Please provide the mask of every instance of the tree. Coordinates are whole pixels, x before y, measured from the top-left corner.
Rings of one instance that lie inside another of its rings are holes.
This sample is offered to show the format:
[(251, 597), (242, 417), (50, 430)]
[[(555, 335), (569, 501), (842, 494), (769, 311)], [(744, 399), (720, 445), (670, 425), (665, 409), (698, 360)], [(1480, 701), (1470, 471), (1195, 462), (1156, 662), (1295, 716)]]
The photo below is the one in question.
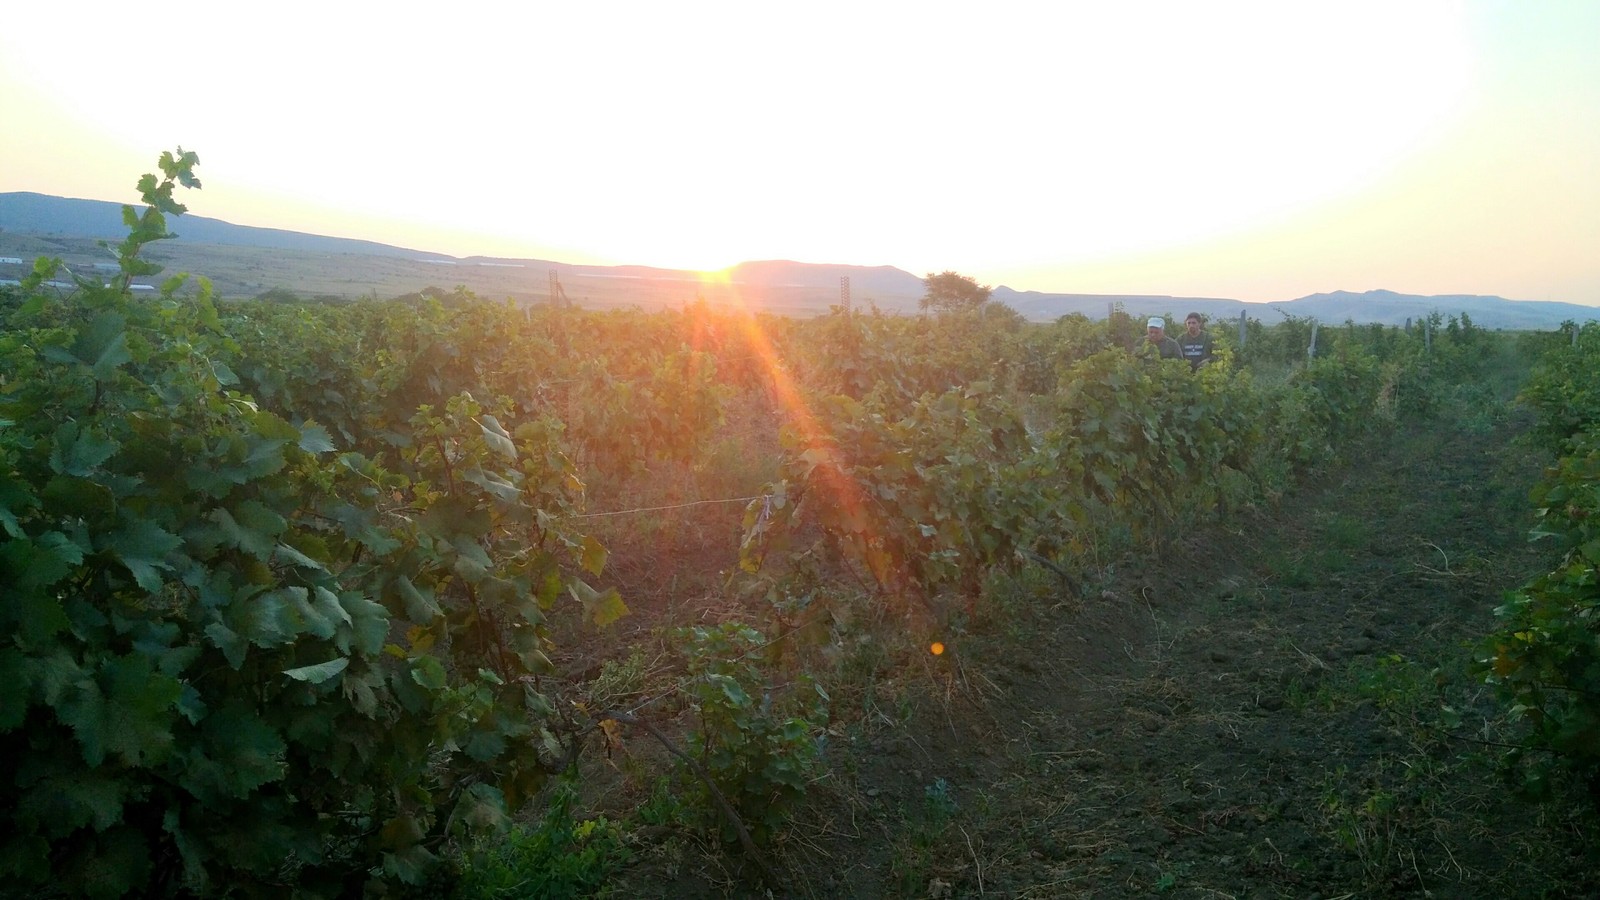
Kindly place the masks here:
[(988, 286), (980, 286), (973, 278), (961, 275), (953, 271), (946, 271), (938, 274), (930, 273), (924, 278), (925, 293), (920, 302), (920, 308), (940, 313), (977, 309), (990, 300), (992, 288)]

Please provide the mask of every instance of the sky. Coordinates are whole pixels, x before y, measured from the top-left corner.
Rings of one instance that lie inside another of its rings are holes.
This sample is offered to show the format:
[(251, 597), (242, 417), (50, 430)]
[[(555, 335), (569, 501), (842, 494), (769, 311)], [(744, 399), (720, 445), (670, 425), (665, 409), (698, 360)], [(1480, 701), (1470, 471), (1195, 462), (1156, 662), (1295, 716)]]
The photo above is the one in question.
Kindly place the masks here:
[(125, 202), (163, 149), (197, 151), (203, 190), (182, 197), (192, 213), (243, 224), (370, 240), (441, 253), (713, 270), (751, 259), (898, 267), (919, 275), (952, 269), (986, 284), (1046, 292), (1160, 294), (1272, 301), (1336, 290), (1488, 295), (1600, 305), (1600, 1), (1426, 0), (1307, 2), (846, 2), (381, 3), (332, 0), (239, 4), (177, 0), (157, 5), (91, 1), (9, 8), (0, 35), (0, 189)]

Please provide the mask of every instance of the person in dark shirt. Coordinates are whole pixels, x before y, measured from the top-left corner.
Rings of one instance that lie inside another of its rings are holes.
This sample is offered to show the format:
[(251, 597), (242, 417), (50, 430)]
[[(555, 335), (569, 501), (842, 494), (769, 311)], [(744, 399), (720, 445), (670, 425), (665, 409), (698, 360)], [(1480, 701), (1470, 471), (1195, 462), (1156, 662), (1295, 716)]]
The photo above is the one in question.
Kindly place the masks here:
[(1182, 357), (1190, 363), (1192, 370), (1196, 370), (1214, 359), (1213, 345), (1211, 336), (1203, 330), (1203, 321), (1199, 313), (1191, 311), (1186, 318), (1186, 330), (1176, 341), (1180, 349)]
[(1178, 342), (1165, 335), (1165, 322), (1162, 317), (1154, 316), (1147, 320), (1147, 342), (1141, 349), (1139, 355), (1149, 358), (1170, 359), (1181, 359), (1182, 355)]

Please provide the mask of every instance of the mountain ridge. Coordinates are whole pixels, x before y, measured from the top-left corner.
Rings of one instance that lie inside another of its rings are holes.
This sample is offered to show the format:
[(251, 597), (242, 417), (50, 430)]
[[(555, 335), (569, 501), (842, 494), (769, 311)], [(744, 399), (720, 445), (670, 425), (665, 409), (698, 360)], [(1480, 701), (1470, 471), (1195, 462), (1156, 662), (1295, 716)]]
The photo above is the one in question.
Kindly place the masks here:
[[(352, 296), (348, 285), (370, 279), (364, 293), (384, 288), (398, 295), (446, 281), (488, 296), (503, 296), (524, 302), (548, 300), (556, 283), (570, 299), (599, 306), (672, 305), (699, 298), (714, 302), (740, 303), (787, 314), (818, 314), (845, 300), (891, 312), (916, 313), (923, 290), (922, 277), (895, 267), (764, 260), (744, 261), (715, 274), (638, 265), (596, 266), (532, 258), (489, 256), (457, 257), (364, 240), (245, 225), (187, 213), (170, 224), (179, 237), (151, 251), (155, 259), (208, 274), (225, 295), (252, 296), (276, 287), (321, 296)], [(1436, 310), (1445, 315), (1468, 314), (1481, 327), (1517, 329), (1552, 328), (1566, 320), (1600, 320), (1600, 308), (1549, 301), (1521, 301), (1486, 295), (1409, 295), (1386, 290), (1320, 292), (1291, 300), (1256, 303), (1227, 298), (1142, 294), (1056, 293), (1014, 289), (1001, 284), (991, 295), (1031, 320), (1050, 320), (1074, 313), (1100, 319), (1117, 307), (1133, 316), (1201, 314), (1212, 320), (1236, 318), (1242, 313), (1259, 318), (1268, 307), (1284, 315), (1342, 324), (1346, 320), (1398, 325)], [(124, 237), (120, 203), (60, 197), (32, 192), (0, 192), (0, 254), (64, 252), (104, 258), (91, 249), (94, 241)]]

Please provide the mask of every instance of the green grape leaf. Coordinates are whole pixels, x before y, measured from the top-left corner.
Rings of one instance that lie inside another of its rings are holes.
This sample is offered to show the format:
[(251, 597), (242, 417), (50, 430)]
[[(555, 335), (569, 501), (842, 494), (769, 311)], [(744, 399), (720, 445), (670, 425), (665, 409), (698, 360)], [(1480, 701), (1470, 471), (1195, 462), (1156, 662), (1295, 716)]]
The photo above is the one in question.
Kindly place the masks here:
[(333, 678), (341, 673), (348, 667), (349, 659), (345, 657), (338, 657), (327, 662), (285, 670), (283, 674), (293, 679), (313, 684), (321, 684)]
[(498, 788), (483, 782), (477, 782), (470, 787), (459, 802), (456, 813), (457, 818), (475, 831), (498, 832), (510, 825), (504, 795)]
[(80, 428), (76, 422), (66, 422), (54, 433), (49, 465), (55, 473), (77, 476), (86, 476), (116, 453), (121, 445), (115, 440)]
[(407, 618), (415, 624), (426, 624), (442, 614), (431, 592), (420, 589), (406, 575), (401, 575), (395, 579), (394, 584), (405, 606)]
[(85, 478), (72, 476), (56, 476), (46, 483), (41, 494), (41, 499), (55, 512), (81, 518), (93, 523), (104, 522), (114, 514), (116, 507), (115, 493), (106, 485)]
[(301, 630), (326, 640), (334, 637), (340, 625), (350, 623), (349, 615), (339, 604), (335, 595), (325, 587), (317, 586), (313, 590), (295, 595), (292, 602), (301, 619)]
[(233, 620), (230, 624), (240, 636), (259, 647), (275, 647), (292, 642), (301, 629), (302, 621), (297, 614), (297, 606), (305, 601), (307, 589), (298, 585), (264, 593), (252, 598), (237, 601), (231, 611)]
[(59, 648), (45, 656), (34, 658), (32, 674), (34, 687), (38, 688), (38, 696), (46, 706), (58, 706), (65, 695), (87, 676), (85, 671), (68, 651)]
[(706, 675), (707, 680), (713, 685), (717, 687), (730, 703), (737, 708), (745, 708), (751, 706), (751, 699), (748, 694), (736, 680), (729, 676), (712, 673)]
[(222, 622), (214, 622), (205, 627), (205, 634), (210, 638), (213, 645), (220, 649), (231, 667), (236, 670), (241, 669), (250, 643)]
[(392, 875), (403, 883), (410, 885), (420, 884), (437, 863), (437, 856), (418, 843), (399, 851), (383, 854), (383, 869), (386, 874)]
[(67, 835), (73, 830), (91, 825), (97, 831), (104, 831), (121, 821), (123, 804), (133, 782), (111, 769), (74, 770), (67, 774), (47, 777), (25, 791), (18, 803), (16, 813), (21, 819), (38, 821), (52, 839)]
[(300, 449), (310, 453), (322, 453), (332, 451), (336, 449), (328, 430), (320, 425), (308, 421), (301, 429), (299, 444)]
[(607, 560), (607, 549), (594, 537), (585, 535), (582, 543), (581, 564), (588, 571), (597, 577), (602, 574)]
[(441, 663), (436, 657), (426, 655), (418, 658), (413, 662), (411, 673), (414, 682), (425, 689), (437, 691), (445, 687), (447, 680), (447, 675)]
[[(388, 633), (390, 618), (387, 608), (358, 593), (347, 592), (337, 596), (341, 606), (348, 615), (355, 648), (358, 652), (371, 654), (380, 652)], [(340, 650), (349, 650), (341, 645)]]
[(153, 671), (149, 658), (137, 654), (108, 660), (102, 668), (99, 679), (81, 679), (57, 708), (59, 718), (72, 729), (80, 744), (85, 762), (98, 767), (110, 753), (120, 756), (127, 764), (137, 766), (160, 761), (170, 753), (174, 740), (171, 730), (176, 711), (175, 705), (181, 694), (181, 685), (177, 680)]
[[(69, 575), (82, 561), (82, 550), (60, 532), (49, 532), (35, 540), (25, 538), (0, 545), (0, 574), (6, 575), (10, 588), (20, 593), (33, 593), (54, 585)], [(49, 598), (57, 608), (61, 605), (53, 600), (57, 591), (49, 591)], [(52, 616), (52, 621), (59, 625), (61, 621)], [(0, 616), (1, 622), (10, 616)]]
[(461, 478), (469, 483), (478, 485), (502, 501), (510, 502), (518, 499), (521, 495), (521, 489), (515, 485), (495, 474), (479, 468), (473, 468), (462, 473)]
[(369, 718), (375, 718), (378, 707), (378, 702), (371, 679), (378, 679), (381, 683), (381, 675), (370, 673), (365, 677), (346, 676), (341, 681), (342, 694), (358, 713)]
[(276, 544), (276, 534), (268, 534), (240, 524), (230, 511), (219, 508), (211, 511), (207, 518), (218, 526), (222, 534), (221, 540), (229, 546), (237, 548), (264, 562), (271, 560)]
[(512, 460), (516, 460), (518, 455), (515, 445), (510, 436), (494, 416), (488, 415), (483, 415), (479, 423), (487, 446), (496, 452)]
[(583, 605), (586, 616), (598, 627), (606, 627), (629, 613), (628, 609), (615, 588), (608, 589), (602, 593), (580, 579), (574, 579), (568, 585), (569, 593)]
[(118, 367), (132, 360), (127, 344), (126, 324), (122, 316), (113, 312), (106, 312), (97, 317), (80, 335), (73, 349), (74, 355), (91, 369), (96, 379), (102, 381), (109, 379)]
[(201, 725), (206, 754), (189, 759), (189, 776), (197, 782), (196, 786), (224, 797), (244, 798), (263, 785), (281, 780), (285, 775), (287, 746), (280, 733), (241, 701), (234, 701), (207, 717)]
[(275, 556), (278, 561), (305, 568), (325, 571), (325, 566), (320, 562), (312, 558), (289, 544), (279, 542), (275, 550)]
[(451, 544), (458, 553), (451, 569), (468, 584), (477, 584), (485, 579), (493, 567), (493, 562), (483, 547), (475, 541), (465, 536), (459, 536)]
[(25, 514), (28, 509), (37, 506), (37, 500), (31, 489), (0, 474), (0, 526), (9, 537), (22, 538), (25, 533), (19, 522), (18, 514)]
[(145, 519), (129, 519), (122, 528), (108, 536), (104, 542), (107, 549), (128, 568), (140, 586), (151, 593), (160, 592), (162, 580), (158, 570), (171, 570), (165, 558), (183, 544), (181, 538), (168, 532), (155, 523)]

